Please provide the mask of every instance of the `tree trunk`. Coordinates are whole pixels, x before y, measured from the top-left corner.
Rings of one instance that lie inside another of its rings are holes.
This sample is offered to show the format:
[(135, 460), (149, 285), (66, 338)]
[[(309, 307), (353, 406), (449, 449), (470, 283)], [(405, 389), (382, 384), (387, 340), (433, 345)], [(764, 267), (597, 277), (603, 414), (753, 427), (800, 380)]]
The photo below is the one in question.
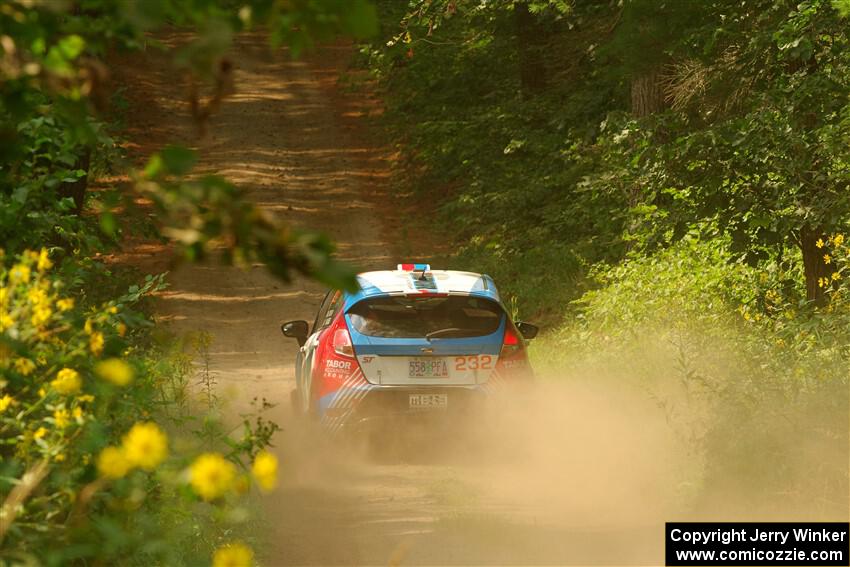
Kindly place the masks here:
[[(824, 246), (819, 248), (817, 244), (819, 240), (825, 243), (826, 239), (822, 227), (814, 227), (804, 226), (800, 231), (800, 244), (803, 260), (807, 299), (815, 302), (816, 305), (823, 305), (826, 300), (826, 292), (830, 284), (830, 267), (824, 261), (824, 255), (828, 253), (828, 248)], [(822, 285), (824, 278), (827, 282)]]
[(631, 84), (631, 99), (632, 113), (637, 117), (644, 117), (659, 111), (665, 107), (665, 103), (663, 90), (661, 82), (661, 75), (660, 68), (656, 67), (633, 78)]
[(520, 78), (523, 94), (529, 96), (537, 93), (544, 89), (547, 83), (547, 74), (543, 59), (545, 48), (545, 31), (539, 23), (535, 15), (530, 13), (527, 2), (517, 2), (514, 7), (514, 11)]

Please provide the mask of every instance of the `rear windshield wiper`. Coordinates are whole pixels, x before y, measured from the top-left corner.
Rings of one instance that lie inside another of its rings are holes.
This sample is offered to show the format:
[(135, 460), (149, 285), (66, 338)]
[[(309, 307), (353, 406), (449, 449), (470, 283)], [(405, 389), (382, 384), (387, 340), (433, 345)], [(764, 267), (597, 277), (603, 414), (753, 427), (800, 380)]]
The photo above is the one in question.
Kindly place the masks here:
[(426, 334), (425, 338), (430, 341), (432, 338), (436, 338), (443, 334), (462, 333), (466, 334), (470, 333), (474, 334), (478, 332), (478, 329), (460, 328), (453, 327), (449, 328), (446, 328), (433, 331)]

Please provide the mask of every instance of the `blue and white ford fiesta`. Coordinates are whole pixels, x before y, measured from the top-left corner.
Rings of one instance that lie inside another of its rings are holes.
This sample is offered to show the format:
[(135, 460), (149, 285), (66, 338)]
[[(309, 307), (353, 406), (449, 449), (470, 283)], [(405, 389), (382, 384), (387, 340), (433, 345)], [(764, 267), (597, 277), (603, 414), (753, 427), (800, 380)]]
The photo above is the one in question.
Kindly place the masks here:
[(332, 290), (325, 296), (312, 326), (304, 320), (286, 322), (280, 327), (284, 335), (296, 339), (300, 347), (296, 357), (296, 388), (292, 393), (294, 406), (314, 417), (331, 432), (389, 418), (462, 414), (510, 383), (529, 382), (532, 378), (524, 341), (537, 335), (537, 327), (528, 323), (511, 321), (492, 279), (486, 275), (461, 271), (433, 270), (426, 264), (399, 264), (396, 270), (366, 272), (358, 275), (359, 291), (350, 293)]

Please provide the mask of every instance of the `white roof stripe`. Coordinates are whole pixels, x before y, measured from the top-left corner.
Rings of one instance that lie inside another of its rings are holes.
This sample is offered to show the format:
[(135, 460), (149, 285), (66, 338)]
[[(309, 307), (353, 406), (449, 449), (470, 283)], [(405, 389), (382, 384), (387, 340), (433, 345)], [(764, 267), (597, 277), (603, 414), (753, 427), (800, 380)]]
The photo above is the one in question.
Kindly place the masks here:
[[(426, 274), (434, 279), (438, 293), (483, 291), (494, 291), (481, 274), (476, 273), (448, 270), (432, 270)], [(403, 293), (416, 291), (414, 280), (420, 277), (420, 272), (412, 272), (397, 270), (364, 272), (358, 275), (363, 286), (373, 286), (385, 293)]]

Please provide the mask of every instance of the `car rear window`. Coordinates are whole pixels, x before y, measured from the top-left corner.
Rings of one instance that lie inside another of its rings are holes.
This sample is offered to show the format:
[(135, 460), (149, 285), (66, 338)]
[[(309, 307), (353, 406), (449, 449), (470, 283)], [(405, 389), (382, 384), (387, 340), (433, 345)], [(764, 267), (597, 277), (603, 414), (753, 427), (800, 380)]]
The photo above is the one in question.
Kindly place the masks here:
[(350, 308), (348, 312), (350, 323), (357, 332), (371, 336), (393, 338), (449, 338), (472, 337), (492, 334), (499, 328), (503, 315), (503, 309), (496, 303), (487, 299), (465, 296), (431, 297), (380, 297), (361, 301)]

